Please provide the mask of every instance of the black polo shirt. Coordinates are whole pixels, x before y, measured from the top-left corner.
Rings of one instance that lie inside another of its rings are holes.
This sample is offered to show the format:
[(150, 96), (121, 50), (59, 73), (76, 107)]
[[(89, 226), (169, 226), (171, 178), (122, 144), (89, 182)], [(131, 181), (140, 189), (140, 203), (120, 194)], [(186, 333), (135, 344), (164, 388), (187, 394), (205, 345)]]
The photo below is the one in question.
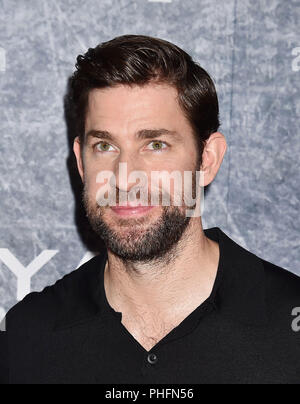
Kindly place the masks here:
[(7, 331), (0, 335), (1, 381), (12, 383), (49, 383), (176, 384), (300, 384), (300, 335), (291, 324), (297, 320), (292, 315), (293, 308), (300, 307), (300, 278), (295, 275), (256, 256), (235, 243), (219, 227), (205, 230), (206, 236), (220, 244), (220, 256), (217, 277), (210, 297), (172, 330), (148, 352), (134, 338), (121, 323), (122, 314), (113, 310), (106, 298), (104, 286), (104, 271), (107, 255), (106, 250), (52, 286), (39, 293), (32, 293), (10, 311), (7, 317)]

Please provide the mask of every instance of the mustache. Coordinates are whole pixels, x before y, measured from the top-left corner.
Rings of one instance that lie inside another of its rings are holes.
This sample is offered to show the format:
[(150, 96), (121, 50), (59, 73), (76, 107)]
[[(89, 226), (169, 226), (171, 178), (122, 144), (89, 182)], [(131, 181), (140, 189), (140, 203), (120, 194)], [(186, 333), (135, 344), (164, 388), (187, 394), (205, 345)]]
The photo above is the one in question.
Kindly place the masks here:
[(96, 199), (97, 203), (102, 206), (107, 204), (112, 205), (125, 203), (140, 204), (144, 206), (158, 206), (162, 205), (167, 206), (173, 205), (178, 206), (192, 206), (195, 202), (195, 197), (196, 199), (201, 188), (197, 189), (196, 183), (194, 180), (188, 188), (180, 186), (174, 186), (172, 190), (168, 187), (155, 187), (151, 186), (151, 189), (146, 188), (142, 188), (139, 184), (134, 186), (128, 191), (122, 190), (117, 187), (112, 187), (104, 189), (100, 187), (97, 192)]
[(101, 202), (105, 200), (106, 204), (110, 206), (126, 204), (128, 203), (145, 206), (160, 206), (163, 201), (172, 202), (172, 198), (170, 194), (166, 192), (162, 192), (157, 195), (155, 199), (153, 199), (144, 191), (131, 192), (117, 191), (115, 195), (107, 195), (103, 194), (96, 197), (96, 201), (99, 206), (103, 205)]
[(124, 191), (117, 188), (108, 190), (107, 189), (103, 192), (99, 189), (96, 196), (96, 201), (100, 206), (107, 205), (114, 206), (115, 204), (120, 205), (128, 202), (134, 204), (139, 204), (145, 206), (158, 206), (163, 205), (167, 206), (175, 204), (182, 205), (183, 198), (181, 191), (174, 195), (170, 192), (166, 190), (162, 189), (157, 189), (149, 191), (148, 189), (142, 189), (139, 187), (133, 187), (128, 191)]

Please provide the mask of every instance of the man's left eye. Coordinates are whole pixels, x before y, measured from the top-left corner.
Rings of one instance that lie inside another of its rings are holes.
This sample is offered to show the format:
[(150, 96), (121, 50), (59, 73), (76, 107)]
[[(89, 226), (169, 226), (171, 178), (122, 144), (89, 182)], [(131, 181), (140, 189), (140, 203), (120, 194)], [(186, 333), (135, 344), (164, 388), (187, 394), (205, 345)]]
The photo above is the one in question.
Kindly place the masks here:
[[(169, 146), (164, 142), (156, 140), (157, 141), (153, 141), (148, 145), (153, 145), (153, 146), (152, 150), (159, 151), (164, 149)], [(165, 147), (163, 147), (161, 146), (165, 145)]]

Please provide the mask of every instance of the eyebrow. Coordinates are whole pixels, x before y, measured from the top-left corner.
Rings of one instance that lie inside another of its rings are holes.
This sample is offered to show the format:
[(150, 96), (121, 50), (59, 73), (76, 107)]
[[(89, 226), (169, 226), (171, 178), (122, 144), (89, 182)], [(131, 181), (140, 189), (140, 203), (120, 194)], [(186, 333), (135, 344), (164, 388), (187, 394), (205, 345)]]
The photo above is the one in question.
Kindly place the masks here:
[[(164, 135), (170, 136), (178, 140), (182, 139), (181, 138), (180, 134), (178, 132), (165, 129), (145, 129), (138, 131), (135, 135), (138, 140), (153, 139), (158, 137)], [(86, 141), (88, 141), (90, 137), (91, 138), (101, 138), (101, 139), (114, 142), (116, 140), (115, 138), (110, 132), (106, 131), (91, 129), (86, 135)]]

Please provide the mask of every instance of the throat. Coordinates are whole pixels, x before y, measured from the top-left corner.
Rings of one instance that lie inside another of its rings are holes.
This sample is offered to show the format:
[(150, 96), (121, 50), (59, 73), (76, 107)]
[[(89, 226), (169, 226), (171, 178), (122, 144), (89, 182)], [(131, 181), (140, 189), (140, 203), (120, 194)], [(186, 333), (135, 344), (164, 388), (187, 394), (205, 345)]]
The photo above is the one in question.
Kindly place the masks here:
[(181, 321), (177, 322), (173, 322), (155, 321), (155, 323), (147, 322), (144, 318), (142, 322), (140, 321), (134, 320), (129, 316), (122, 316), (122, 324), (133, 338), (147, 351), (149, 351), (156, 345), (178, 325)]

